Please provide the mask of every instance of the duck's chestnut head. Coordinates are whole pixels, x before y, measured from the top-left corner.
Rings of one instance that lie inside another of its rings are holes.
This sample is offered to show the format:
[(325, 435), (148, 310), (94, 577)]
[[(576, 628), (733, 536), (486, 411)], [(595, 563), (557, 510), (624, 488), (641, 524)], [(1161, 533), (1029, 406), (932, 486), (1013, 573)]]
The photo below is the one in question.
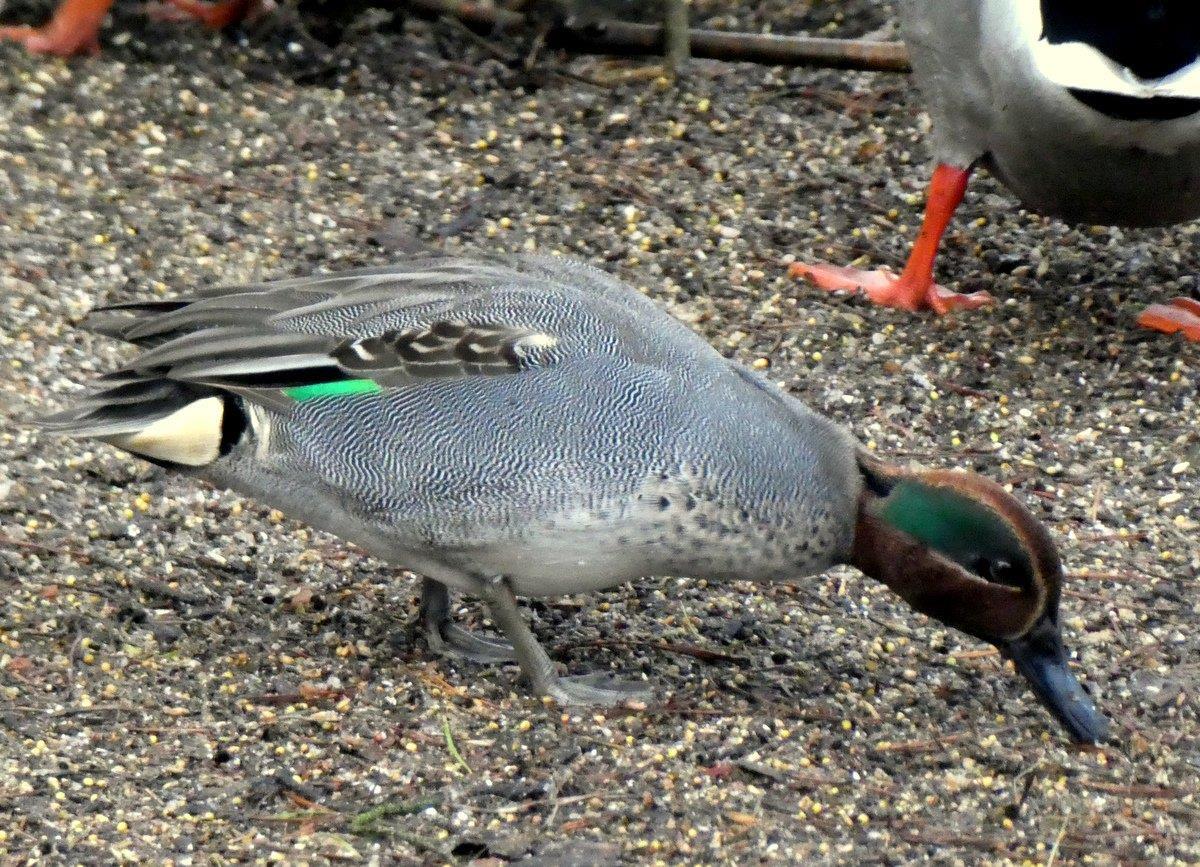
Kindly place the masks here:
[(1107, 735), (1107, 722), (1069, 670), (1058, 617), (1064, 567), (1047, 529), (1020, 502), (994, 482), (972, 473), (952, 471), (914, 471), (885, 466), (866, 454), (859, 459), (864, 482), (851, 564), (890, 587), (917, 610), (996, 646), (1026, 678), (1043, 704), (1078, 742), (1096, 743)]

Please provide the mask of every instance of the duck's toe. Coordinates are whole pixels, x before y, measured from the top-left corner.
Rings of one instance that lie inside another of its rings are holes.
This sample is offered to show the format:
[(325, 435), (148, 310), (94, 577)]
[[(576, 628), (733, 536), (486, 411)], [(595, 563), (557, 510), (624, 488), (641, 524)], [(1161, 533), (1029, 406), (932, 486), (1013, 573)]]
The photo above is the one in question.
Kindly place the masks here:
[(956, 309), (973, 310), (994, 304), (994, 298), (984, 290), (972, 293), (958, 293), (936, 284), (931, 284), (927, 291), (927, 301), (928, 307), (938, 314), (944, 314)]
[(897, 274), (887, 269), (865, 270), (819, 262), (813, 264), (796, 262), (789, 267), (789, 275), (800, 278), (825, 291), (859, 293), (867, 295), (874, 304), (915, 312), (929, 310), (941, 315), (955, 309), (975, 309), (992, 303), (993, 299), (985, 292), (965, 294), (954, 292), (928, 280), (914, 278), (907, 274)]
[(84, 54), (98, 54), (100, 49), (98, 37), (100, 28), (113, 0), (64, 0), (56, 8), (51, 19), (42, 27), (12, 26), (0, 28), (0, 41), (13, 41), (21, 43), (32, 53), (54, 55), (66, 57)]
[(220, 2), (205, 2), (205, 0), (165, 0), (162, 2), (148, 4), (146, 8), (148, 15), (158, 20), (182, 21), (195, 20), (212, 30), (221, 30), (241, 22), (252, 15), (260, 4), (255, 0), (220, 0)]
[(789, 268), (789, 275), (795, 278), (802, 279), (822, 290), (832, 292), (862, 293), (870, 295), (891, 290), (899, 280), (899, 276), (889, 269), (865, 270), (823, 262), (807, 263), (794, 261)]
[(99, 54), (98, 30), (68, 30), (50, 27), (10, 26), (0, 28), (0, 41), (20, 42), (31, 53), (69, 57), (84, 54)]
[(458, 626), (451, 621), (448, 588), (442, 583), (424, 578), (418, 616), (414, 625), (422, 631), (431, 650), (437, 654), (482, 663), (496, 663), (516, 660), (516, 654), (512, 644), (502, 639), (482, 636)]
[(1200, 342), (1200, 300), (1180, 297), (1166, 304), (1154, 304), (1147, 308), (1138, 318), (1138, 325), (1168, 334), (1181, 333), (1184, 338), (1191, 341)]
[[(452, 623), (447, 622), (442, 624), (439, 634), (440, 644), (436, 649), (441, 654), (484, 664), (516, 661), (516, 654), (512, 644), (501, 639), (484, 636), (467, 630)], [(427, 637), (432, 648), (434, 642), (427, 631)]]
[(599, 672), (585, 675), (558, 677), (549, 685), (546, 694), (563, 706), (597, 706), (610, 707), (633, 703), (647, 703), (654, 695), (646, 682), (622, 680), (607, 673)]

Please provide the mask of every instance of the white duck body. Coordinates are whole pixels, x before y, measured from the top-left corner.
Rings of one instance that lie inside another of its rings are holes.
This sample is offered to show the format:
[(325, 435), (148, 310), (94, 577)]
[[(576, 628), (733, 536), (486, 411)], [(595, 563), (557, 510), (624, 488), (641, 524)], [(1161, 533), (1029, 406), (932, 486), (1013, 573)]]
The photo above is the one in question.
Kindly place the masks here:
[[(934, 150), (937, 161), (964, 168), (983, 160), (1022, 201), (1038, 211), (1076, 222), (1128, 225), (1166, 225), (1200, 216), (1200, 61), (1194, 60), (1160, 78), (1145, 79), (1081, 40), (1052, 43), (1046, 36), (1043, 8), (1060, 0), (902, 0), (901, 15), (915, 73), (933, 119)], [(1165, 113), (1194, 112), (1163, 119), (1120, 119), (1086, 105), (1072, 91), (1122, 98), (1127, 105), (1170, 106)]]

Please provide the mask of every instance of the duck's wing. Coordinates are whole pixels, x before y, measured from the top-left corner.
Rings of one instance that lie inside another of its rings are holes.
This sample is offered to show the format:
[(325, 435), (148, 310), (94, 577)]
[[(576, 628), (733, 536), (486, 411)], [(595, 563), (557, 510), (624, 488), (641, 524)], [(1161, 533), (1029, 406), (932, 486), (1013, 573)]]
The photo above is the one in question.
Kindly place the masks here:
[(110, 305), (94, 312), (84, 324), (92, 330), (148, 348), (196, 330), (225, 326), (254, 326), (281, 331), (300, 331), (351, 336), (356, 325), (370, 328), (371, 321), (390, 312), (416, 320), (424, 313), (493, 287), (510, 285), (521, 278), (521, 273), (502, 261), (435, 257), (406, 260), (393, 265), (244, 285), (228, 285), (205, 289), (179, 299)]
[(537, 300), (564, 288), (500, 262), (448, 259), (412, 260), (392, 267), (209, 291), (191, 299), (117, 305), (97, 311), (86, 324), (95, 330), (139, 345), (145, 350), (121, 368), (101, 378), (100, 388), (65, 410), (42, 421), (47, 429), (78, 437), (96, 437), (151, 458), (195, 466), (212, 460), (238, 434), (240, 407), (228, 403), (233, 397), (283, 413), (296, 403), (329, 396), (381, 391), (441, 378), (508, 375), (557, 363), (563, 352), (556, 334), (538, 324), (568, 326), (562, 316), (547, 316)]

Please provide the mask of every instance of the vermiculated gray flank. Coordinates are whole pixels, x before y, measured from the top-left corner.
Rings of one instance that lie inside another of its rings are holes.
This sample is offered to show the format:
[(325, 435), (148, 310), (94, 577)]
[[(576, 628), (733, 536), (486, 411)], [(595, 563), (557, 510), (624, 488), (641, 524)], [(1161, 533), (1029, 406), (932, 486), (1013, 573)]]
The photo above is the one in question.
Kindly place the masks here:
[[(654, 573), (769, 580), (822, 570), (845, 556), (852, 541), (860, 483), (847, 433), (733, 364), (659, 307), (596, 269), (566, 260), (524, 258), (505, 264), (449, 261), (404, 263), (392, 269), (264, 290), (252, 327), (353, 338), (445, 320), (508, 325), (552, 336), (558, 343), (528, 369), (514, 375), (440, 377), (373, 394), (312, 400), (262, 411), (257, 431), (200, 474), (218, 483), (241, 490), (362, 545), (374, 554), (467, 590), (477, 576), (506, 575), (520, 595), (579, 592)], [(188, 308), (197, 326), (206, 322), (206, 310)]]

